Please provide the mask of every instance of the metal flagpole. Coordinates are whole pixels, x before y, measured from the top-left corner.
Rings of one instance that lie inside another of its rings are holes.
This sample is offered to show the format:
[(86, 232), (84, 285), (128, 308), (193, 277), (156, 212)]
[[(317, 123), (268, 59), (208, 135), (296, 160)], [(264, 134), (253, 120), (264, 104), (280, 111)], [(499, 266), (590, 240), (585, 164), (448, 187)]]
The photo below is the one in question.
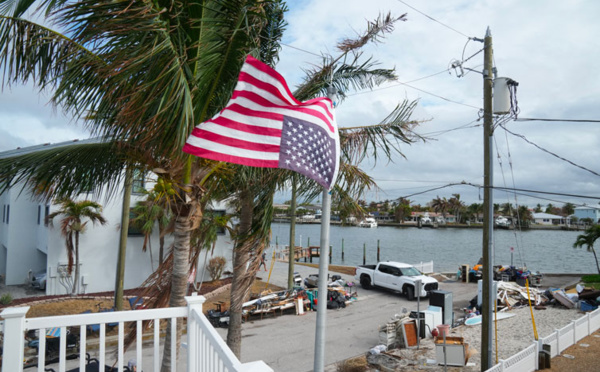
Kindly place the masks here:
[[(329, 263), (329, 244), (331, 201), (331, 193), (325, 188), (323, 188), (320, 248), (319, 263), (318, 292), (317, 314), (315, 342), (314, 372), (323, 372), (325, 364), (326, 318), (328, 269)], [(335, 90), (331, 85), (328, 89), (328, 96), (334, 103)]]

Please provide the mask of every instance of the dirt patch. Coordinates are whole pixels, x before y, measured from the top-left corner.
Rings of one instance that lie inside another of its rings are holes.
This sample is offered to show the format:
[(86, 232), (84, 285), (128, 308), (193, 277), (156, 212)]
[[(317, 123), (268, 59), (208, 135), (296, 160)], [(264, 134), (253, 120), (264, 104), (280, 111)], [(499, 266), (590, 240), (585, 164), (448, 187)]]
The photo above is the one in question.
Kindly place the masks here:
[(577, 343), (568, 348), (561, 354), (552, 359), (550, 368), (544, 371), (596, 371), (599, 369), (598, 354), (598, 350), (600, 350), (600, 332), (596, 331), (591, 335), (584, 338)]
[[(95, 313), (103, 309), (112, 309), (114, 302), (113, 292), (103, 292), (78, 296), (44, 296), (24, 298), (15, 300), (9, 305), (2, 307), (26, 306), (30, 306), (27, 316), (28, 318), (78, 314), (89, 311)], [(220, 304), (222, 310), (229, 308), (230, 296), (231, 278), (228, 278), (215, 281), (204, 282), (200, 288), (199, 294), (205, 296), (207, 299), (203, 307), (205, 313), (211, 309), (217, 309), (217, 304)], [(268, 285), (261, 280), (255, 280), (250, 293), (260, 294), (266, 290), (277, 291), (284, 289), (271, 284)], [(141, 289), (133, 289), (125, 291), (126, 295), (124, 298), (124, 310), (130, 310), (128, 299), (136, 296), (136, 293), (141, 293)], [(189, 289), (191, 293), (193, 289)]]

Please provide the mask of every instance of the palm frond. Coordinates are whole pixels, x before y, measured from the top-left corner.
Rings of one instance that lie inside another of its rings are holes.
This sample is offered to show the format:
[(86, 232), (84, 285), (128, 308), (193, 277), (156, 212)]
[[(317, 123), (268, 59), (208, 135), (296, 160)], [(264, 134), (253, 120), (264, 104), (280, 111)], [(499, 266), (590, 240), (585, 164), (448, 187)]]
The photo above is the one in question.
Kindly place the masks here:
[(31, 189), (36, 194), (47, 199), (54, 197), (59, 198), (70, 197), (82, 193), (88, 193), (98, 195), (102, 192), (106, 192), (108, 197), (116, 192), (122, 179), (124, 166), (129, 162), (122, 148), (110, 142), (100, 142), (98, 143), (75, 143), (65, 146), (47, 149), (21, 155), (8, 156), (0, 158), (0, 192), (17, 185), (22, 184), (24, 189)]
[(407, 21), (406, 13), (398, 17), (393, 17), (390, 12), (384, 15), (380, 14), (376, 20), (368, 23), (367, 29), (364, 34), (354, 39), (346, 39), (339, 43), (337, 47), (341, 52), (345, 53), (357, 50), (361, 48), (369, 42), (379, 42), (383, 34), (390, 33), (394, 30), (394, 24), (399, 21)]
[(340, 144), (342, 152), (342, 157), (347, 161), (353, 164), (358, 164), (367, 157), (372, 157), (375, 161), (383, 155), (390, 162), (394, 154), (404, 157), (399, 144), (411, 144), (419, 140), (426, 140), (412, 130), (422, 122), (411, 120), (411, 115), (418, 101), (402, 101), (379, 125), (340, 128)]

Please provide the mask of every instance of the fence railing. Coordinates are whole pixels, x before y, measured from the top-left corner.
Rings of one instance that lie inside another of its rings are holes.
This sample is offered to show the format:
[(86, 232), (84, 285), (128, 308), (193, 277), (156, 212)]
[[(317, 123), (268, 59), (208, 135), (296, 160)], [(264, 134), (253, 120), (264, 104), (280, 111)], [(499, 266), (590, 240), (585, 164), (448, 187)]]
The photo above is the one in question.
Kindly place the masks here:
[[(4, 337), (2, 367), (2, 372), (23, 372), (24, 344), (25, 331), (38, 330), (39, 340), (37, 358), (38, 372), (43, 372), (46, 361), (46, 330), (59, 328), (58, 372), (66, 371), (67, 351), (67, 328), (79, 328), (80, 337), (78, 354), (80, 371), (86, 370), (86, 353), (92, 340), (87, 338), (88, 328), (96, 326), (98, 337), (97, 342), (99, 366), (104, 366), (107, 358), (106, 353), (107, 347), (116, 344), (116, 359), (109, 364), (116, 363), (119, 372), (123, 371), (123, 366), (126, 362), (124, 356), (125, 329), (135, 323), (136, 331), (135, 351), (138, 371), (144, 370), (142, 366), (152, 364), (155, 371), (160, 370), (161, 357), (161, 320), (169, 320), (172, 340), (176, 339), (178, 321), (183, 323), (187, 317), (187, 371), (200, 372), (226, 371), (253, 372), (272, 372), (273, 370), (261, 361), (241, 364), (201, 311), (205, 299), (202, 295), (186, 297), (187, 307), (112, 312), (36, 318), (25, 318), (29, 307), (6, 308), (0, 315), (4, 320)], [(151, 360), (144, 360), (142, 350), (147, 338), (151, 338), (152, 344)], [(142, 324), (146, 321), (152, 321), (152, 332), (144, 336), (142, 332)], [(171, 357), (171, 372), (185, 370), (177, 367), (177, 358)], [(117, 336), (107, 336), (107, 330), (113, 323), (117, 329)], [(171, 355), (176, 356), (176, 342), (171, 343)]]
[(538, 353), (542, 348), (543, 345), (550, 345), (550, 355), (553, 357), (560, 355), (563, 351), (585, 337), (590, 335), (600, 328), (600, 309), (597, 309), (572, 322), (568, 325), (560, 329), (555, 330), (552, 334), (533, 343), (524, 350), (505, 360), (501, 360), (498, 364), (487, 370), (486, 372), (516, 372), (535, 371), (538, 367)]
[(415, 267), (422, 272), (426, 274), (429, 274), (434, 272), (433, 260), (428, 262), (421, 262), (418, 264), (414, 264)]

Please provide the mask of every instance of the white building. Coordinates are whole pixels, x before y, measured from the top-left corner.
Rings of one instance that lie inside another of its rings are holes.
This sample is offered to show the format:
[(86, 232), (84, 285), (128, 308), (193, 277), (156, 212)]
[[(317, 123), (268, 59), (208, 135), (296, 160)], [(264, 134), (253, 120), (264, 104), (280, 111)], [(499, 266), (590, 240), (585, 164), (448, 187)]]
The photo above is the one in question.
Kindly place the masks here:
[(567, 218), (563, 216), (556, 215), (545, 213), (533, 213), (533, 219), (535, 224), (546, 225), (564, 225), (568, 222), (566, 220)]
[[(0, 195), (0, 204), (2, 208), (2, 222), (0, 226), (0, 273), (4, 278), (6, 286), (28, 283), (30, 273), (47, 270), (47, 284), (46, 295), (67, 294), (67, 290), (62, 284), (66, 279), (59, 274), (67, 263), (65, 240), (60, 231), (61, 216), (56, 216), (53, 227), (45, 225), (45, 216), (59, 209), (58, 205), (44, 203), (32, 197), (29, 189), (22, 190), (22, 186), (15, 186)], [(107, 225), (93, 225), (89, 221), (86, 231), (81, 235), (79, 244), (81, 292), (89, 292), (114, 291), (121, 221), (122, 197), (117, 196), (107, 201), (103, 198), (93, 199), (92, 195), (82, 194), (76, 200), (94, 200), (103, 206), (102, 214), (107, 221)], [(138, 287), (158, 266), (159, 239), (157, 227), (151, 241), (151, 250), (142, 253), (143, 236), (130, 229), (127, 244), (124, 285), (126, 289)], [(231, 267), (232, 251), (229, 237), (225, 230), (218, 240), (212, 256), (224, 256), (227, 260), (226, 270), (232, 271)], [(204, 267), (204, 254), (202, 254), (196, 276), (198, 281), (211, 279)], [(31, 147), (25, 149), (0, 153), (0, 158), (31, 151)], [(144, 198), (143, 194), (133, 193), (131, 199), (131, 207)], [(172, 239), (167, 236), (165, 243), (165, 256), (171, 247)], [(225, 212), (225, 208), (221, 206), (214, 209)], [(63, 146), (68, 145), (63, 143), (49, 146)], [(114, 195), (123, 195), (122, 189)], [(144, 187), (151, 187), (153, 183), (147, 183)]]

